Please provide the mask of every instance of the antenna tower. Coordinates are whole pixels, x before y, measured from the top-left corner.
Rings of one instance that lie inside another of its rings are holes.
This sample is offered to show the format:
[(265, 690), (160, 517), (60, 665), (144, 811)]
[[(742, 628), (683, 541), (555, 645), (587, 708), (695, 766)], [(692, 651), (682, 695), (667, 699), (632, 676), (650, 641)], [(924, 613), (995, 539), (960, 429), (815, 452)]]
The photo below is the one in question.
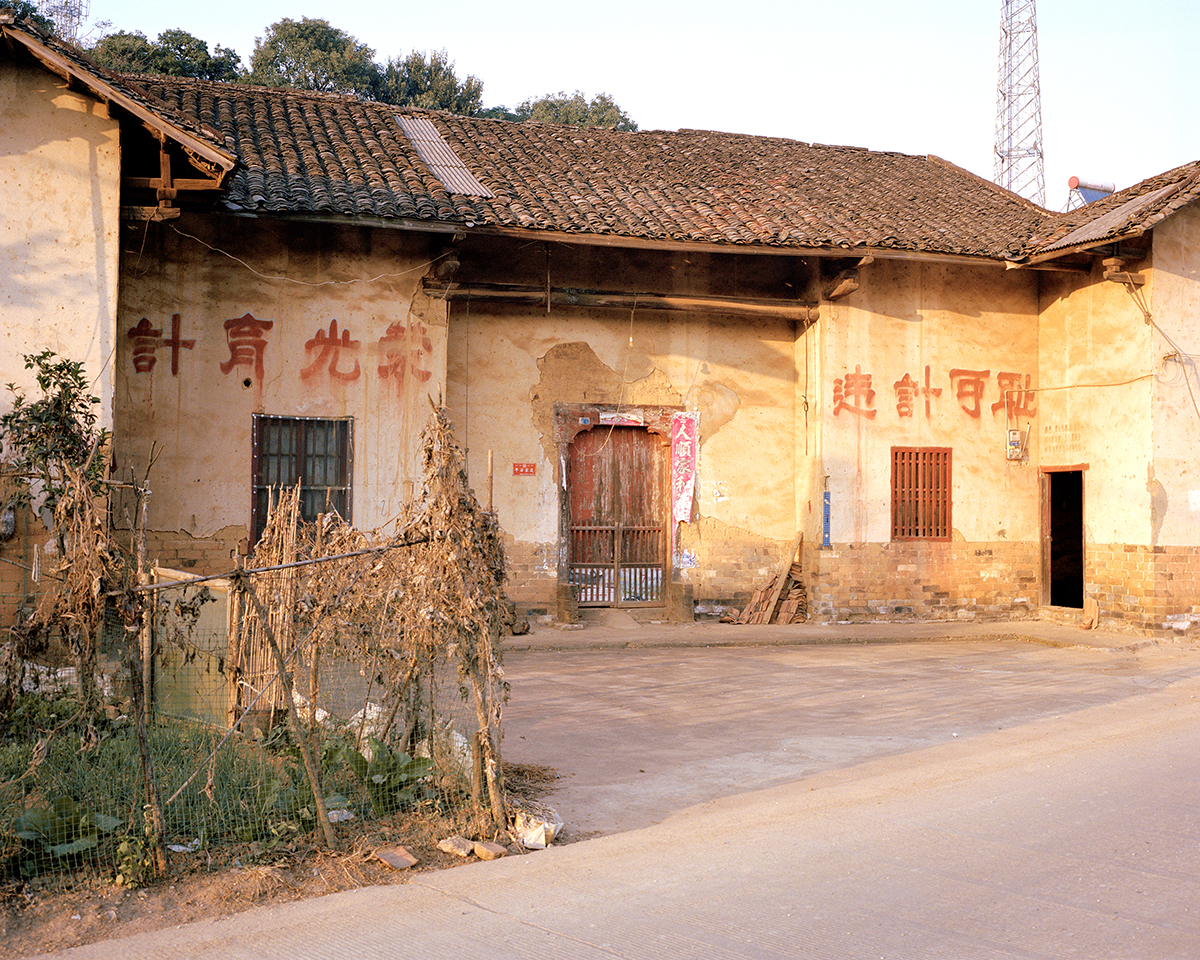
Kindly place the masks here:
[(90, 13), (90, 0), (40, 0), (37, 4), (40, 12), (55, 23), (60, 38), (75, 43), (78, 39), (79, 28)]
[(997, 184), (1041, 205), (1045, 204), (1045, 187), (1035, 0), (1002, 0), (1002, 14), (997, 95), (994, 178)]

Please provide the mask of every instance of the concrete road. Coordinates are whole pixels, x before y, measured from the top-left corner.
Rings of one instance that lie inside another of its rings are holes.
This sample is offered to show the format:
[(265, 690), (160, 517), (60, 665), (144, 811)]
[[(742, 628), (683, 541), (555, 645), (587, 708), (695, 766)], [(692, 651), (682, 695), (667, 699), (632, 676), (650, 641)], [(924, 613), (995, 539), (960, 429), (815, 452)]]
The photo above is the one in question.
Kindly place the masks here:
[(543, 852), (416, 877), (406, 885), (356, 891), (64, 952), (66, 957), (178, 958), (455, 957), (526, 958), (773, 957), (886, 958), (1195, 958), (1200, 952), (1200, 655), (1192, 648), (1078, 650), (989, 640), (860, 647), (532, 651), (508, 658), (513, 693), (505, 752), (510, 759), (551, 764), (566, 776), (553, 798), (576, 835), (606, 834)]

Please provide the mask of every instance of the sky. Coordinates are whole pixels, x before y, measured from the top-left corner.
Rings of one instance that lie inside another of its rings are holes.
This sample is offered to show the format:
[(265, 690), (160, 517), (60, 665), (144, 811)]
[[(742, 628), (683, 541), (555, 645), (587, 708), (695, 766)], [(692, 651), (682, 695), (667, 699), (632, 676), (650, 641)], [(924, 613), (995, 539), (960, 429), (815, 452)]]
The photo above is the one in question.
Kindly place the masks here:
[[(991, 180), (993, 168), (1001, 0), (611, 0), (586, 5), (543, 0), (462, 0), (388, 5), (375, 0), (344, 0), (332, 6), (304, 0), (213, 0), (184, 7), (133, 0), (93, 0), (80, 39), (92, 41), (108, 31), (139, 31), (154, 40), (163, 30), (180, 28), (209, 43), (236, 49), (245, 65), (270, 25), (282, 19), (321, 18), (373, 48), (378, 63), (415, 51), (447, 50), (460, 79), (470, 74), (482, 80), (484, 106), (507, 105), (561, 90), (610, 94), (641, 129), (707, 129), (938, 156)], [(1113, 182), (1118, 189), (1200, 157), (1200, 128), (1195, 97), (1200, 90), (1200, 4), (1192, 0), (1044, 0), (1036, 5), (1047, 208), (1065, 208), (1069, 177)]]

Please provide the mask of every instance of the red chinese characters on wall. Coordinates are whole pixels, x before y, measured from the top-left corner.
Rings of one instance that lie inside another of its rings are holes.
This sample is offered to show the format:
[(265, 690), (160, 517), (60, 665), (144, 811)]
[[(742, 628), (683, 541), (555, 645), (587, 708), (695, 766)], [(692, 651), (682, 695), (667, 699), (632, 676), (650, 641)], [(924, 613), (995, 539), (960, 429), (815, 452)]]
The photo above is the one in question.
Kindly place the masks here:
[(171, 320), (171, 337), (163, 338), (161, 329), (152, 327), (148, 318), (143, 317), (136, 326), (127, 331), (127, 338), (133, 343), (132, 360), (135, 372), (140, 374), (153, 372), (157, 361), (157, 350), (161, 347), (168, 347), (171, 352), (171, 374), (178, 377), (180, 349), (194, 349), (195, 340), (181, 338), (181, 319), (179, 314), (173, 314)]
[[(378, 376), (401, 387), (406, 383), (427, 384), (433, 377), (428, 360), (433, 353), (433, 344), (427, 327), (417, 320), (391, 323), (379, 340), (375, 355), (380, 358), (377, 368)], [(347, 383), (359, 380), (364, 372), (360, 358), (364, 350), (362, 341), (353, 339), (349, 327), (341, 327), (335, 317), (303, 344), (307, 363), (298, 370), (299, 377), (306, 382), (327, 374), (332, 381)], [(181, 350), (194, 350), (197, 341), (181, 336), (182, 321), (179, 314), (172, 314), (170, 336), (164, 336), (162, 327), (153, 325), (147, 316), (126, 331), (133, 371), (137, 374), (153, 373), (162, 348), (170, 350), (172, 376), (179, 374)], [(224, 375), (239, 367), (250, 368), (260, 382), (264, 376), (264, 358), (269, 344), (268, 335), (276, 323), (247, 314), (226, 320), (222, 323), (229, 357), (218, 365)]]
[(844, 378), (836, 378), (834, 382), (834, 416), (844, 410), (867, 419), (875, 419), (878, 411), (872, 408), (876, 393), (872, 388), (872, 377), (870, 373), (862, 374), (861, 365), (856, 365), (854, 373), (847, 373)]
[[(1007, 419), (1035, 417), (1037, 413), (1036, 391), (1032, 386), (1032, 374), (998, 370), (993, 381), (991, 369), (952, 368), (948, 372), (947, 377), (952, 395), (964, 413), (974, 419), (981, 419), (985, 402), (995, 395), (999, 398), (989, 404), (989, 410), (994, 415), (1003, 410)], [(870, 420), (874, 420), (878, 412), (874, 405), (876, 393), (872, 387), (872, 374), (861, 371), (861, 365), (856, 365), (853, 372), (833, 380), (833, 415), (845, 412)], [(933, 385), (931, 366), (925, 365), (923, 381), (916, 380), (909, 371), (892, 384), (896, 399), (895, 407), (898, 418), (913, 418), (923, 402), (925, 418), (931, 417), (934, 402), (941, 397), (944, 388)]]
[(1013, 372), (999, 371), (996, 375), (1001, 398), (991, 405), (991, 410), (994, 415), (999, 409), (1006, 408), (1006, 418), (1013, 419), (1020, 417), (1031, 418), (1036, 415), (1036, 393), (1031, 387), (1032, 375)]
[(230, 358), (220, 364), (221, 373), (227, 374), (236, 366), (248, 366), (252, 368), (257, 378), (261, 381), (264, 375), (263, 356), (267, 344), (265, 333), (273, 328), (274, 322), (270, 320), (261, 320), (248, 313), (241, 317), (227, 320), (223, 324), (230, 353)]
[(942, 388), (931, 387), (931, 377), (930, 366), (926, 365), (924, 369), (924, 384), (922, 385), (913, 379), (907, 371), (902, 378), (893, 384), (896, 395), (896, 408), (899, 416), (911, 418), (914, 414), (917, 398), (923, 398), (926, 418), (930, 417), (931, 409), (931, 399), (938, 397), (942, 394)]
[(415, 380), (423, 384), (431, 380), (432, 372), (426, 368), (427, 358), (432, 352), (432, 343), (424, 324), (414, 320), (409, 324), (391, 323), (379, 342), (382, 359), (378, 366), (378, 372), (381, 378), (392, 378), (399, 387), (410, 373)]
[[(328, 331), (318, 329), (313, 338), (305, 342), (305, 350), (310, 353), (315, 352), (317, 356), (311, 363), (300, 371), (300, 378), (307, 380), (319, 373), (324, 367), (333, 379), (343, 382), (350, 382), (358, 379), (361, 374), (361, 369), (357, 356), (361, 348), (361, 341), (351, 340), (349, 328), (342, 330), (339, 336), (337, 319), (331, 319)], [(351, 369), (344, 369), (343, 364), (349, 364), (352, 359), (353, 365)]]

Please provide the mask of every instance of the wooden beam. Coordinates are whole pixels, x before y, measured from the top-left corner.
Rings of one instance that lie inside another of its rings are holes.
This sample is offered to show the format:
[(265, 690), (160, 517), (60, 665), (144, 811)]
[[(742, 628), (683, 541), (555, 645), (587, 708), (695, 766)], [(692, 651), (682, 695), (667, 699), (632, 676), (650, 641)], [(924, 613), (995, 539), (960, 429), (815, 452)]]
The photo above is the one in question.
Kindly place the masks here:
[[(211, 179), (181, 178), (172, 180), (172, 186), (179, 191), (192, 191), (215, 190), (222, 189), (219, 180)], [(153, 177), (124, 177), (123, 184), (129, 188), (138, 189), (157, 190), (166, 186), (161, 178)]]
[(159, 206), (147, 207), (123, 206), (119, 209), (121, 218), (125, 220), (142, 221), (157, 221), (178, 218), (181, 214), (180, 208), (176, 207), (167, 208)]
[(827, 281), (823, 288), (823, 298), (830, 301), (836, 301), (856, 291), (859, 287), (858, 279), (859, 273), (857, 269), (847, 269), (841, 271)]
[[(563, 307), (573, 306), (676, 311), (706, 311), (737, 316), (774, 317), (790, 318), (807, 324), (819, 319), (819, 307), (814, 304), (764, 298), (746, 298), (686, 296), (561, 288), (550, 288), (549, 298), (552, 305)], [(451, 282), (425, 278), (422, 285), (426, 291), (452, 301), (465, 300), (546, 304), (548, 291), (544, 286)]]

